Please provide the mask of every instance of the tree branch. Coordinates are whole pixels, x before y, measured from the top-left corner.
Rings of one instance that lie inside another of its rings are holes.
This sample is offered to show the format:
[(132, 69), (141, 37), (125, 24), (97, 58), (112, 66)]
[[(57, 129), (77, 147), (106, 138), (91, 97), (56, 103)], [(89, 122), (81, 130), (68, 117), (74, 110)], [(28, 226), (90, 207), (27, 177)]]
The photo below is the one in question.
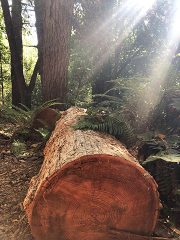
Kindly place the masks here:
[(38, 46), (36, 45), (27, 45), (25, 44), (22, 46), (27, 47), (38, 48)]

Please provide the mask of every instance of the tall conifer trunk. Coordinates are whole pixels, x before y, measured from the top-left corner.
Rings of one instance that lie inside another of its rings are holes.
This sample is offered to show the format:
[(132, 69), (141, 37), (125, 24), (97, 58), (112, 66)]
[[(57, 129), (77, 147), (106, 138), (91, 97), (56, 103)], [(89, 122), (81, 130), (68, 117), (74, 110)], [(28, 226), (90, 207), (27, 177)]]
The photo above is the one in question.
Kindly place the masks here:
[(72, 24), (73, 9), (74, 1), (72, 0), (41, 0), (42, 5), (42, 32), (41, 30), (42, 38), (42, 88), (44, 101), (46, 101), (54, 99), (58, 99), (59, 102), (65, 102), (67, 93), (67, 75), (69, 60), (69, 49)]

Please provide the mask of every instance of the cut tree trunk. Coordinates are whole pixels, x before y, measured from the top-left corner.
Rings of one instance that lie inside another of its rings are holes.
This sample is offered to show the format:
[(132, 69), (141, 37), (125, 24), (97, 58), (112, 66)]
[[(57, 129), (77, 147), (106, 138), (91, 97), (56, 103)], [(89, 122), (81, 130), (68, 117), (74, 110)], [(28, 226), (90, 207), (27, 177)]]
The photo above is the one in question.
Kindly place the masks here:
[(33, 235), (38, 240), (102, 240), (119, 239), (123, 240), (132, 239), (151, 239), (150, 235), (153, 233), (157, 221), (160, 203), (156, 184), (154, 180), (138, 163), (128, 152), (124, 146), (112, 136), (100, 132), (75, 130), (72, 126), (77, 122), (78, 118), (86, 114), (84, 109), (72, 108), (63, 113), (61, 119), (57, 122), (56, 127), (44, 150), (45, 159), (39, 174), (32, 179), (29, 190), (24, 202), (24, 207), (26, 211)]

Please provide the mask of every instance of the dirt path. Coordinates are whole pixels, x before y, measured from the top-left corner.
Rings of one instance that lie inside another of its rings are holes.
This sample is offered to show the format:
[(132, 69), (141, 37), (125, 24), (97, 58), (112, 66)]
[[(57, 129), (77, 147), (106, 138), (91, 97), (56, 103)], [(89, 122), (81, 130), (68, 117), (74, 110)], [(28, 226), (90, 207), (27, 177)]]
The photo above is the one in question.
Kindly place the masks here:
[[(22, 204), (28, 188), (29, 183), (31, 178), (38, 173), (40, 166), (42, 162), (42, 154), (37, 152), (32, 154), (28, 157), (22, 158), (16, 157), (11, 153), (10, 149), (10, 145), (5, 142), (0, 140), (0, 240), (31, 240), (33, 239), (30, 233), (29, 227), (23, 210)], [(28, 149), (31, 151), (33, 149)]]

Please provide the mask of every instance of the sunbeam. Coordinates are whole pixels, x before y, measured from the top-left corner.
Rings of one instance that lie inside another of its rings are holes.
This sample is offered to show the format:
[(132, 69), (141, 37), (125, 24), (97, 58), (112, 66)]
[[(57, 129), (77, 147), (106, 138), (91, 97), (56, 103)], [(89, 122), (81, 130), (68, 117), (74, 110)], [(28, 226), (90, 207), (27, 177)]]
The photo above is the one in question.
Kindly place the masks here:
[[(161, 98), (161, 93), (165, 86), (164, 86), (167, 75), (171, 64), (177, 50), (180, 39), (179, 22), (180, 24), (180, 1), (176, 0), (174, 3), (173, 9), (170, 15), (171, 16), (171, 20), (169, 25), (168, 28), (169, 29), (168, 34), (166, 41), (166, 45), (161, 48), (160, 53), (161, 51), (161, 56), (159, 57), (160, 56), (155, 57), (150, 77), (151, 81), (144, 94), (142, 97), (142, 102), (141, 106), (139, 110), (139, 114), (145, 118), (146, 118), (151, 110), (157, 105)], [(149, 103), (148, 105), (146, 104)]]
[[(94, 75), (109, 58), (114, 53), (116, 48), (118, 48), (129, 35), (130, 33), (139, 22), (148, 12), (152, 7), (156, 0), (145, 0), (147, 1), (139, 0), (125, 0), (120, 3), (119, 7), (116, 12), (113, 12), (104, 23), (97, 27), (96, 31), (90, 33), (84, 40), (84, 45), (91, 43), (89, 54), (96, 62), (96, 66), (93, 72), (89, 73), (88, 78), (92, 78), (93, 73)], [(112, 32), (108, 30), (114, 25), (112, 24), (121, 26), (118, 36), (114, 36)], [(116, 44), (113, 44), (113, 39), (116, 38)]]

